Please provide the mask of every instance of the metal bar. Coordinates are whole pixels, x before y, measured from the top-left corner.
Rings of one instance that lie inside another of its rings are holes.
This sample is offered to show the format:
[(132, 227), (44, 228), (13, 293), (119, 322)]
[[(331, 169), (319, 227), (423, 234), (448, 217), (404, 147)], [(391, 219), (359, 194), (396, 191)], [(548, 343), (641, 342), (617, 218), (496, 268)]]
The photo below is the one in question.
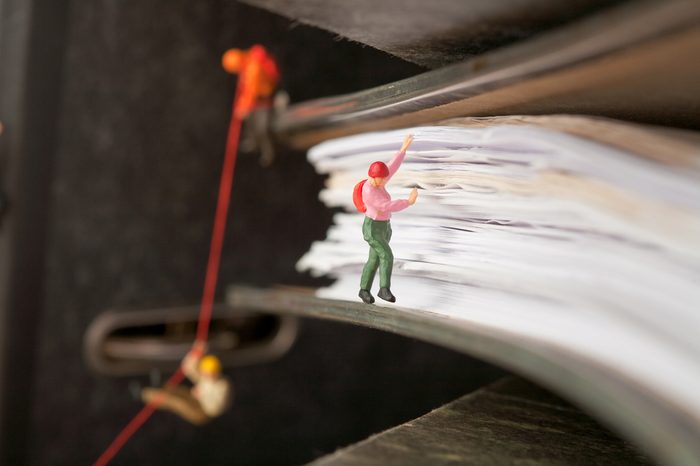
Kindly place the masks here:
[[(194, 341), (199, 306), (123, 311), (107, 311), (99, 315), (89, 326), (85, 333), (83, 349), (84, 358), (90, 368), (100, 374), (111, 376), (130, 376), (147, 373), (153, 369), (172, 370), (177, 368)], [(298, 325), (296, 318), (289, 316), (264, 316), (257, 313), (241, 312), (226, 305), (216, 305), (213, 310), (212, 328), (209, 340), (209, 351), (217, 355), (225, 367), (237, 367), (269, 363), (281, 357), (289, 351), (296, 339)]]
[[(431, 123), (441, 119), (465, 116), (486, 116), (523, 113), (541, 114), (558, 112), (599, 114), (616, 117), (626, 116), (644, 121), (678, 122), (682, 126), (699, 126), (700, 120), (694, 112), (700, 105), (700, 63), (694, 56), (699, 35), (700, 9), (694, 0), (675, 0), (666, 2), (635, 2), (615, 8), (560, 30), (447, 67), (357, 93), (320, 99), (294, 105), (278, 115), (272, 126), (277, 137), (295, 146), (306, 147), (327, 138), (364, 131)], [(677, 104), (674, 114), (666, 107)]]
[(532, 464), (545, 465), (568, 464), (621, 464), (628, 465), (651, 464), (649, 460), (625, 442), (613, 436), (587, 415), (548, 392), (521, 379), (509, 377), (491, 384), (434, 410), (429, 413), (313, 461), (309, 466), (378, 466), (391, 465), (414, 466), (420, 465), (443, 466), (493, 464)]
[(695, 420), (687, 416), (683, 408), (650, 392), (643, 387), (596, 361), (585, 358), (562, 347), (558, 347), (539, 341), (468, 322), (451, 319), (435, 313), (415, 310), (317, 298), (312, 293), (281, 289), (267, 290), (235, 286), (228, 289), (227, 303), (238, 309), (319, 318), (374, 328), (418, 339), (468, 354), (501, 366), (535, 381), (583, 407), (613, 429), (637, 444), (661, 464), (678, 465), (700, 464), (700, 429)]

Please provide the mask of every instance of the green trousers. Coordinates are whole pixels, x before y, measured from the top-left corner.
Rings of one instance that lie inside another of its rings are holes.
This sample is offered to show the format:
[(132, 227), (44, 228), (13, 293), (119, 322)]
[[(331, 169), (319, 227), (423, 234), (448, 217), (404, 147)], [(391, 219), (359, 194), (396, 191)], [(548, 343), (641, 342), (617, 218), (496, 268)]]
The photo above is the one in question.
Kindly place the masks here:
[(390, 288), (391, 284), (391, 277), (394, 257), (391, 249), (389, 243), (392, 233), (391, 227), (389, 221), (380, 221), (365, 217), (362, 231), (364, 239), (370, 245), (369, 257), (364, 267), (361, 278), (360, 289), (370, 290), (377, 270), (379, 268), (380, 282), (380, 287)]

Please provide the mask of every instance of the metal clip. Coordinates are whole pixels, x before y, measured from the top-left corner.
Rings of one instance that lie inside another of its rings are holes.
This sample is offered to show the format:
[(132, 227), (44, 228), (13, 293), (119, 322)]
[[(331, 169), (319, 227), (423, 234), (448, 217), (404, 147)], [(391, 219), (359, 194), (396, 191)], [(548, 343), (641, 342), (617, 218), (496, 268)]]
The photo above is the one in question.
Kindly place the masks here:
[[(84, 340), (84, 357), (89, 367), (100, 374), (115, 376), (140, 375), (147, 374), (153, 369), (170, 370), (176, 369), (194, 341), (199, 308), (195, 307), (183, 307), (133, 311), (108, 311), (96, 318), (87, 329)], [(295, 317), (234, 311), (231, 307), (220, 305), (214, 308), (210, 331), (209, 352), (217, 355), (225, 368), (267, 363), (282, 357), (291, 347), (296, 338), (298, 325)]]

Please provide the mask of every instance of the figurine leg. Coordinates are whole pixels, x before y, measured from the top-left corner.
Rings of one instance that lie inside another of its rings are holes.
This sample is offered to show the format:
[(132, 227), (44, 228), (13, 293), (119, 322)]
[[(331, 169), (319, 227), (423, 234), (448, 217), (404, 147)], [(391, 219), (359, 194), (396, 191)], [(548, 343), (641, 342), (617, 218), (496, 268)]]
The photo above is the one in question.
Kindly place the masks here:
[[(390, 288), (391, 278), (392, 273), (393, 269), (394, 258), (392, 249), (389, 245), (392, 235), (391, 223), (387, 220), (387, 230), (385, 234), (386, 244), (386, 248), (388, 249), (388, 253), (390, 257), (390, 264), (387, 272), (388, 276), (386, 278), (386, 284), (387, 284), (385, 288)], [(380, 274), (380, 286), (382, 286), (381, 283), (381, 271)]]
[(370, 246), (369, 258), (363, 269), (360, 284), (360, 290), (358, 295), (364, 303), (369, 304), (374, 303), (374, 298), (370, 292), (373, 280), (379, 265), (379, 261), (378, 256), (374, 250)]
[(368, 259), (363, 269), (360, 284), (360, 288), (364, 290), (370, 290), (379, 265), (379, 257), (377, 253), (374, 248), (370, 246), (369, 255)]
[(371, 245), (379, 260), (379, 266), (380, 288), (385, 289), (383, 288), (389, 289), (391, 285), (391, 280), (394, 258), (393, 253), (385, 236), (381, 236), (372, 240)]
[(262, 108), (252, 114), (254, 125), (253, 131), (260, 154), (260, 165), (264, 167), (269, 167), (272, 163), (274, 159), (274, 146), (272, 143), (272, 139), (270, 125), (272, 109), (268, 108)]
[(381, 299), (390, 302), (396, 302), (395, 296), (391, 293), (390, 289), (394, 258), (389, 242), (391, 238), (392, 232), (390, 222), (385, 222), (375, 222), (376, 227), (372, 242), (373, 249), (378, 253), (379, 261), (380, 289), (378, 295)]
[(364, 240), (368, 243), (370, 247), (368, 260), (364, 266), (360, 282), (360, 291), (359, 296), (364, 302), (370, 304), (374, 302), (374, 299), (371, 295), (370, 290), (379, 265), (379, 257), (371, 242), (373, 238), (373, 225), (374, 221), (369, 217), (365, 217), (362, 229)]
[(164, 389), (148, 388), (142, 389), (142, 399), (146, 404), (157, 398), (160, 398), (159, 409), (170, 411), (178, 415), (189, 422), (195, 425), (202, 425), (211, 419), (204, 413), (198, 401), (191, 395), (190, 390), (185, 387), (173, 387)]
[(360, 296), (365, 302), (373, 302), (373, 299), (368, 301), (363, 294), (367, 295), (378, 267), (380, 275), (380, 291), (379, 296), (387, 301), (394, 302), (396, 298), (390, 293), (391, 277), (394, 257), (389, 242), (392, 232), (389, 221), (375, 221), (366, 216), (363, 226), (363, 236), (370, 246), (370, 256), (364, 269), (361, 281), (361, 287)]
[(391, 237), (385, 233), (384, 233), (374, 240), (374, 248), (379, 258), (379, 266), (380, 288), (390, 288), (391, 284), (391, 278), (393, 267), (394, 258), (393, 253), (389, 245), (388, 237)]

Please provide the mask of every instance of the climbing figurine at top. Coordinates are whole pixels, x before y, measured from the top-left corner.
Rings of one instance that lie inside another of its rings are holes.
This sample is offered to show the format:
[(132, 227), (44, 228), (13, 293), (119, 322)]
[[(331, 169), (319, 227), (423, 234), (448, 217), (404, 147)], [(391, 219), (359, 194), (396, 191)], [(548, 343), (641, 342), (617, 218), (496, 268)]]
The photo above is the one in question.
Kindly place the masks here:
[(407, 135), (401, 147), (388, 164), (378, 161), (371, 164), (368, 171), (369, 178), (358, 183), (355, 187), (353, 193), (353, 201), (358, 211), (366, 214), (362, 230), (364, 239), (370, 246), (369, 257), (364, 267), (361, 278), (359, 296), (363, 302), (370, 304), (374, 302), (374, 298), (371, 293), (371, 287), (378, 269), (380, 277), (380, 289), (377, 295), (385, 301), (393, 302), (397, 300), (390, 290), (394, 257), (389, 243), (392, 233), (390, 222), (391, 214), (402, 210), (415, 203), (418, 195), (417, 189), (413, 188), (407, 199), (393, 200), (385, 188), (386, 184), (397, 171), (404, 159), (407, 150), (413, 140), (413, 135)]
[(269, 52), (262, 45), (255, 45), (246, 50), (234, 48), (227, 50), (222, 57), (222, 66), (228, 73), (237, 74), (240, 84), (234, 111), (236, 117), (242, 120), (246, 119), (250, 116), (251, 131), (246, 136), (242, 142), (242, 149), (247, 152), (251, 152), (254, 148), (259, 148), (261, 155), (261, 165), (266, 166), (270, 165), (274, 157), (274, 149), (271, 142), (270, 125), (273, 111), (285, 107), (288, 100), (286, 93), (277, 90), (280, 75), (277, 63)]

